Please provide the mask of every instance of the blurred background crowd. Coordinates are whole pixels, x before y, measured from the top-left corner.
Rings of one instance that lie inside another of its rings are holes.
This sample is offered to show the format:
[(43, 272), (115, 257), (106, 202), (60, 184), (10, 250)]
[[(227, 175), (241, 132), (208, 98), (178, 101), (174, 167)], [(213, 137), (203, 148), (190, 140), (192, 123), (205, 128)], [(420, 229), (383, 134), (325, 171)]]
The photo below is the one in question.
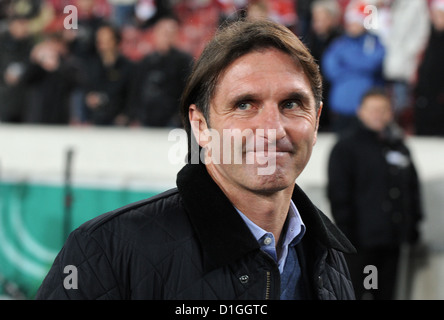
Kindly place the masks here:
[(69, 0), (0, 0), (0, 123), (50, 124), (80, 126), (110, 126), (179, 127), (178, 103), (185, 81), (194, 61), (220, 25), (239, 18), (254, 19), (266, 17), (286, 25), (304, 41), (319, 62), (324, 79), (324, 108), (320, 127), (321, 131), (341, 131), (353, 120), (362, 95), (371, 88), (377, 86), (385, 88), (391, 97), (397, 121), (409, 134), (444, 136), (444, 0)]

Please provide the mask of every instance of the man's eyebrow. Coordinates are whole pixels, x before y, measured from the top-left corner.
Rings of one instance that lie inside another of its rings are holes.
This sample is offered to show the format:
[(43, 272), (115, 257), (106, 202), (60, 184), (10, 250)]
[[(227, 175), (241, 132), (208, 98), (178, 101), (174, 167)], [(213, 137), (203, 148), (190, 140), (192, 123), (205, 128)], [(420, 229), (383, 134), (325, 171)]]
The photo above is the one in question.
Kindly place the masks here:
[[(279, 103), (282, 103), (286, 101), (292, 100), (299, 101), (304, 107), (309, 107), (315, 104), (314, 99), (310, 93), (302, 89), (301, 90), (297, 89), (287, 91), (281, 94)], [(243, 102), (255, 102), (260, 100), (260, 94), (256, 94), (252, 92), (245, 92), (243, 93), (235, 94), (234, 93), (232, 97), (228, 96), (228, 98), (226, 106), (234, 107), (238, 105)]]
[[(303, 102), (310, 102), (311, 99), (309, 94), (303, 91), (291, 91), (291, 92), (284, 94), (282, 94), (282, 101), (289, 100), (299, 100)], [(249, 101), (254, 101), (259, 100), (258, 96), (252, 93), (245, 93), (241, 94), (232, 96), (234, 97), (229, 98), (229, 103), (232, 105), (242, 102)]]
[(287, 97), (282, 100), (298, 100), (304, 103), (309, 103), (311, 100), (311, 98), (309, 94), (303, 91), (293, 91), (284, 96), (285, 97)]
[(245, 94), (234, 95), (233, 97), (229, 98), (229, 104), (232, 105), (236, 105), (242, 102), (251, 101), (256, 101), (258, 98), (254, 94), (250, 93), (243, 93)]

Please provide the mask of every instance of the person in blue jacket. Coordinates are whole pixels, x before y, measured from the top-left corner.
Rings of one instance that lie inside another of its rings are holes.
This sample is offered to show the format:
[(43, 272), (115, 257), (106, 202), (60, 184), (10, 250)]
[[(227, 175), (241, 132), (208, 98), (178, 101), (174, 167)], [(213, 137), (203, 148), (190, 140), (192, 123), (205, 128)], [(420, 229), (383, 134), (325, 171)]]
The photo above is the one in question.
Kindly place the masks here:
[(356, 122), (356, 111), (359, 105), (360, 100), (366, 91), (375, 86), (383, 86), (382, 67), (385, 51), (383, 46), (377, 37), (367, 31), (366, 25), (370, 20), (365, 20), (371, 18), (366, 14), (365, 5), (357, 6), (356, 5), (347, 8), (344, 19), (345, 29), (345, 33), (337, 39), (327, 48), (322, 61), (323, 65), (324, 75), (331, 83), (331, 88), (329, 93), (332, 128), (335, 132), (340, 133), (352, 123)]

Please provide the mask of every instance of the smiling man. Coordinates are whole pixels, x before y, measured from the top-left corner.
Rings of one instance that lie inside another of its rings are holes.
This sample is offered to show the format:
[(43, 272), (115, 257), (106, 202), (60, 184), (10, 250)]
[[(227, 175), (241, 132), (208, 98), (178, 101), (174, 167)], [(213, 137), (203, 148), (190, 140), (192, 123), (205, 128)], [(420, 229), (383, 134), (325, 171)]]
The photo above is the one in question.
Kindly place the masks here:
[[(247, 136), (245, 140), (254, 139), (256, 143), (249, 145), (257, 147), (257, 140), (264, 142), (264, 149), (257, 153), (255, 148), (249, 149), (245, 147), (246, 143), (241, 146), (241, 150), (232, 150), (232, 154), (243, 152), (242, 163), (208, 161), (205, 169), (235, 207), (261, 228), (272, 233), (277, 244), (286, 220), (296, 179), (308, 162), (315, 140), (320, 108), (315, 109), (315, 100), (311, 91), (310, 84), (301, 66), (290, 55), (272, 47), (264, 47), (248, 53), (231, 63), (221, 75), (210, 106), (208, 121), (194, 103), (189, 107), (189, 117), (194, 125), (192, 129), (194, 136), (201, 136), (209, 127), (218, 132), (240, 129), (242, 133), (246, 130), (252, 133), (254, 138)], [(257, 173), (263, 162), (265, 154), (269, 160), (273, 157), (275, 167), (273, 174), (261, 175)], [(219, 144), (224, 146), (220, 152), (222, 158), (231, 141), (224, 141)], [(254, 153), (254, 162), (248, 165), (246, 158), (248, 153)], [(198, 140), (209, 140), (203, 137)]]
[[(182, 105), (183, 122), (189, 138), (189, 159), (204, 153), (202, 164), (188, 163), (178, 174), (176, 188), (154, 197), (100, 216), (86, 223), (72, 233), (39, 291), (38, 298), (121, 299), (354, 299), (354, 292), (342, 252), (353, 252), (354, 248), (334, 224), (314, 205), (297, 185), (296, 181), (308, 162), (315, 142), (321, 109), (322, 87), (318, 66), (300, 40), (285, 27), (266, 20), (236, 22), (222, 28), (207, 46), (196, 63), (183, 94)], [(77, 266), (78, 290), (67, 290), (63, 285), (63, 269), (65, 265)], [(271, 164), (270, 172), (260, 171)]]

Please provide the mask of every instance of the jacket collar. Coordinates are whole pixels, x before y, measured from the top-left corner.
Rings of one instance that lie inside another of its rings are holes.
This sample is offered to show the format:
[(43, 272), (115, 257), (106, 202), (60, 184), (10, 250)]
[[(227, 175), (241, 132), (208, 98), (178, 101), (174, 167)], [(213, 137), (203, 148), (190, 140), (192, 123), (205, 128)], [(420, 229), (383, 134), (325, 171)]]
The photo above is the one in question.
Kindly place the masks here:
[[(185, 210), (190, 220), (202, 248), (204, 268), (207, 272), (239, 259), (252, 251), (259, 249), (259, 245), (234, 207), (226, 196), (209, 175), (204, 164), (186, 164), (177, 175), (177, 186), (182, 199)], [(315, 238), (327, 248), (333, 248), (345, 252), (354, 252), (354, 248), (341, 232), (321, 211), (316, 208), (301, 189), (296, 185), (292, 198), (300, 213), (308, 232), (312, 233), (311, 237)]]

